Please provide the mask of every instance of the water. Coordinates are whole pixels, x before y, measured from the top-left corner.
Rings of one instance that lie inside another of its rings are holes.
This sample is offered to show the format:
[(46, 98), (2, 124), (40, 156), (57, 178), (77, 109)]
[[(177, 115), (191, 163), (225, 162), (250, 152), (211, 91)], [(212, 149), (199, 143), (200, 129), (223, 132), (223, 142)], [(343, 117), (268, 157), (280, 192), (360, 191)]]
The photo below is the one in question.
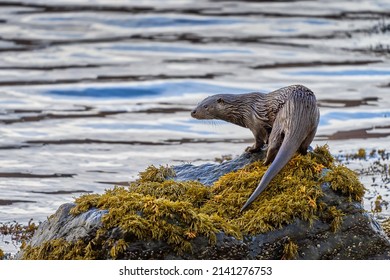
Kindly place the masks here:
[[(207, 162), (226, 154), (237, 155), (253, 142), (251, 133), (245, 129), (221, 122), (204, 122), (191, 119), (189, 112), (204, 96), (219, 93), (267, 92), (291, 84), (304, 84), (316, 93), (321, 112), (321, 122), (313, 145), (328, 143), (333, 153), (354, 153), (360, 148), (389, 150), (390, 120), (390, 2), (386, 0), (370, 1), (282, 1), (275, 2), (230, 1), (123, 1), (44, 1), (0, 1), (0, 222), (13, 221), (26, 222), (31, 218), (41, 222), (61, 205), (84, 193), (91, 192), (100, 193), (116, 184), (126, 184), (137, 177), (137, 173), (149, 165)], [(377, 194), (389, 199), (389, 182), (373, 185), (371, 175), (361, 175), (362, 180), (368, 189), (365, 204), (367, 211)], [(349, 165), (356, 170), (369, 166), (371, 161), (354, 161)], [(382, 215), (388, 216), (390, 211), (384, 208)]]

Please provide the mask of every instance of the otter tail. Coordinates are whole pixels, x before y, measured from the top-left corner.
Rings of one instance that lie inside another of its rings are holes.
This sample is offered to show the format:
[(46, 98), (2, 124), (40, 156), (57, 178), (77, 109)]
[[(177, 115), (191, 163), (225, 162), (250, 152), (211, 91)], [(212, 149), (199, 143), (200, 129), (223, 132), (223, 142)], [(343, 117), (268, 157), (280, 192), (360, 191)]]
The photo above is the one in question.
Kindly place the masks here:
[(269, 146), (265, 163), (267, 164), (274, 160), (262, 178), (258, 186), (241, 209), (240, 212), (244, 211), (261, 193), (267, 187), (270, 182), (281, 170), (289, 161), (297, 150), (305, 155), (309, 146), (315, 135), (319, 119), (319, 112), (314, 94), (310, 90), (303, 95), (302, 92), (293, 93), (278, 113), (273, 126), (269, 140)]

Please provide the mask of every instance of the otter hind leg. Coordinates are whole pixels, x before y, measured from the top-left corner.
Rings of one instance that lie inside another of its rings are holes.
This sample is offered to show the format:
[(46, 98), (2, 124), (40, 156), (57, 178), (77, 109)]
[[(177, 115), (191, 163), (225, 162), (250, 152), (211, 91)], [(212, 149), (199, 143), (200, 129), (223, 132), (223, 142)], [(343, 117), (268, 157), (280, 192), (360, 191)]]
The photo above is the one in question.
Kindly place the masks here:
[(306, 155), (308, 150), (309, 146), (314, 138), (316, 132), (316, 128), (312, 130), (307, 136), (300, 146), (298, 150), (299, 153), (303, 155)]
[(281, 146), (285, 136), (284, 132), (283, 131), (281, 132), (276, 134), (276, 133), (271, 135), (270, 140), (269, 146), (267, 151), (267, 155), (264, 164), (267, 165), (272, 162), (275, 158)]

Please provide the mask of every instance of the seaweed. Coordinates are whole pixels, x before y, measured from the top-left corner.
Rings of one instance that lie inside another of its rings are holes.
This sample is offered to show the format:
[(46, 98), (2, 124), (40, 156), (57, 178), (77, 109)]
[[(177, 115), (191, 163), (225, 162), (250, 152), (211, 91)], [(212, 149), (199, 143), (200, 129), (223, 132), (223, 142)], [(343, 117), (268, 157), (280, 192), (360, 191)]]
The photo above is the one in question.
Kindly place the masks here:
[(284, 244), (283, 248), (283, 252), (282, 259), (287, 260), (292, 260), (297, 259), (298, 255), (298, 245), (289, 238), (287, 238), (287, 242)]
[(137, 180), (140, 182), (162, 182), (169, 177), (171, 177), (175, 176), (175, 173), (173, 169), (167, 166), (161, 166), (157, 169), (154, 165), (150, 165), (145, 171), (139, 173), (139, 177), (141, 177)]
[(347, 168), (346, 166), (340, 164), (334, 166), (330, 171), (326, 173), (325, 177), (323, 178), (324, 182), (329, 182), (332, 189), (337, 192), (341, 192), (342, 195), (347, 196), (351, 199), (361, 202), (365, 193), (365, 189), (363, 185), (359, 180), (357, 174), (353, 171)]
[(390, 218), (387, 218), (387, 219), (381, 222), (381, 225), (388, 238), (390, 238)]
[(33, 219), (30, 219), (28, 223), (25, 225), (19, 223), (15, 221), (13, 222), (6, 222), (4, 223), (0, 222), (0, 235), (11, 235), (13, 241), (20, 242), (30, 240), (38, 226), (33, 222)]

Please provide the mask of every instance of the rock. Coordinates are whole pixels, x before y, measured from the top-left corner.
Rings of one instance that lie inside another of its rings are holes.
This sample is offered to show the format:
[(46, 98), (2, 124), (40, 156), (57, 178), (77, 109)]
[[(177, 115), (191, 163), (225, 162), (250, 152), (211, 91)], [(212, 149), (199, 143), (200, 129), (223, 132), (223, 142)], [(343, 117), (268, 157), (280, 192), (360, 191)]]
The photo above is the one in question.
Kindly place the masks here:
[[(286, 169), (264, 193), (263, 198), (254, 202), (252, 208), (240, 215), (239, 208), (251, 192), (266, 168), (257, 162), (248, 167), (247, 165), (258, 160), (258, 156), (244, 154), (233, 160), (218, 164), (207, 164), (199, 166), (185, 165), (173, 167), (176, 173), (175, 180), (183, 183), (166, 180), (145, 180), (146, 176), (142, 175), (139, 181), (127, 189), (116, 188), (102, 195), (88, 195), (72, 204), (62, 205), (54, 215), (41, 225), (30, 242), (19, 256), (28, 259), (76, 259), (80, 258), (93, 259), (390, 259), (390, 242), (379, 224), (362, 207), (363, 188), (351, 171), (334, 165), (331, 158), (322, 150), (318, 149), (306, 157), (298, 156), (291, 161)], [(294, 187), (283, 188), (282, 183), (294, 182)], [(307, 174), (312, 174), (313, 180), (305, 184)], [(199, 180), (210, 187), (185, 180)], [(267, 201), (276, 197), (282, 205)], [(319, 180), (318, 187), (307, 188)], [(245, 167), (236, 173), (229, 172)], [(292, 174), (301, 174), (295, 179)]]
[[(74, 242), (92, 235), (96, 234), (97, 229), (101, 227), (102, 221), (101, 223), (102, 216), (108, 212), (107, 210), (91, 209), (77, 216), (73, 216), (68, 212), (76, 205), (73, 203), (67, 203), (60, 206), (56, 212), (40, 225), (32, 238), (29, 242), (29, 246), (35, 247), (39, 246), (46, 241), (50, 240), (63, 239), (68, 242)], [(21, 258), (23, 250), (17, 254), (16, 258)]]
[(109, 211), (105, 210), (91, 209), (77, 216), (70, 215), (69, 212), (75, 205), (74, 203), (67, 203), (60, 206), (54, 215), (49, 218), (39, 226), (39, 231), (36, 232), (30, 242), (31, 246), (38, 246), (45, 241), (49, 240), (62, 238), (69, 243), (85, 237), (89, 235), (96, 234), (97, 229), (101, 226), (101, 217)]
[(190, 164), (186, 164), (178, 166), (173, 166), (175, 173), (174, 180), (181, 181), (195, 180), (201, 182), (202, 184), (210, 186), (216, 181), (223, 175), (233, 171), (235, 171), (247, 165), (259, 160), (262, 161), (265, 157), (265, 153), (263, 150), (262, 152), (253, 154), (249, 153), (244, 153), (236, 158), (229, 161), (222, 162), (221, 164), (210, 163), (197, 166)]

